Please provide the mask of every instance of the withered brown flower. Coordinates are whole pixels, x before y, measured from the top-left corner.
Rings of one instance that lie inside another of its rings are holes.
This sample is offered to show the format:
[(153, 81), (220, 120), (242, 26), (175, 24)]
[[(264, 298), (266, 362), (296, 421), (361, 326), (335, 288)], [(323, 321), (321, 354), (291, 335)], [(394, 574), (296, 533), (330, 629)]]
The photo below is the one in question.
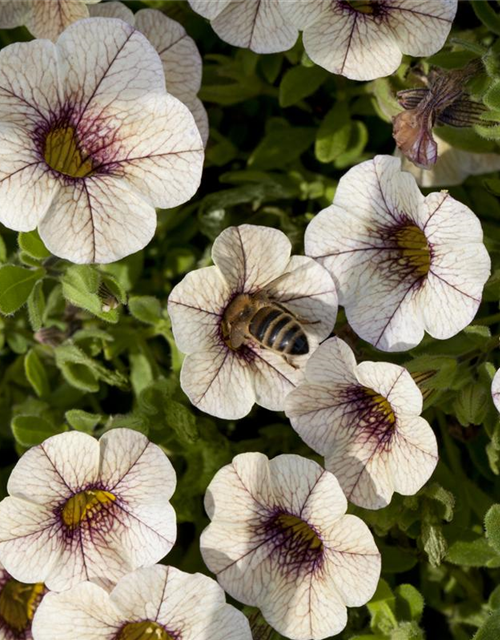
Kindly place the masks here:
[(436, 142), (433, 137), (432, 130), (436, 125), (449, 125), (455, 127), (469, 127), (482, 121), (480, 117), (487, 109), (483, 104), (473, 101), (467, 91), (467, 82), (483, 70), (480, 60), (474, 60), (462, 69), (448, 71), (432, 69), (428, 76), (422, 78), (428, 86), (404, 90), (397, 93), (397, 100), (405, 110), (393, 118), (393, 135), (401, 152), (416, 165), (426, 170), (436, 163), (438, 155)]

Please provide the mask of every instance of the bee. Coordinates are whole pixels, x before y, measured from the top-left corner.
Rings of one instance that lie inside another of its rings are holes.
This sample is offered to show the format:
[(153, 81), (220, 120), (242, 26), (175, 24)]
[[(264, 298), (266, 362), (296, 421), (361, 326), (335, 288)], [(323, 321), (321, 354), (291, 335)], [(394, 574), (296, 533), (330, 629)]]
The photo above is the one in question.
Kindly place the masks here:
[(254, 293), (241, 293), (234, 298), (225, 311), (222, 322), (222, 330), (223, 338), (231, 349), (236, 350), (242, 346), (246, 341), (254, 341), (263, 347), (279, 353), (285, 357), (304, 355), (309, 352), (309, 342), (303, 327), (304, 321), (299, 319), (283, 305), (272, 298), (272, 290), (279, 280), (289, 274), (284, 274), (263, 289)]

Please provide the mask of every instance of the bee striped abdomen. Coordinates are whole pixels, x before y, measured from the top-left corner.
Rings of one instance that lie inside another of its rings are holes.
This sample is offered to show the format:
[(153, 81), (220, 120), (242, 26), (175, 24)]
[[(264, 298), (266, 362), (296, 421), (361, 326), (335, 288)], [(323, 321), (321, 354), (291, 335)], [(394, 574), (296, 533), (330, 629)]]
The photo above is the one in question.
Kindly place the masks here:
[(255, 314), (250, 323), (249, 327), (249, 331), (252, 336), (265, 347), (275, 350), (286, 355), (302, 355), (308, 353), (309, 349), (307, 338), (301, 326), (292, 315), (285, 312), (272, 306), (267, 306), (262, 308)]

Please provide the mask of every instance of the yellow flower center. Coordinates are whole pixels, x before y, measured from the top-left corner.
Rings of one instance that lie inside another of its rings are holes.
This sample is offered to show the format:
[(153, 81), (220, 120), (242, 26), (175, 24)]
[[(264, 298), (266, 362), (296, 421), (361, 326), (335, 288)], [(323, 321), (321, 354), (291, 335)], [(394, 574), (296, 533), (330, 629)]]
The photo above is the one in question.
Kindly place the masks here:
[(101, 490), (86, 490), (76, 494), (69, 499), (64, 506), (62, 512), (62, 520), (67, 527), (72, 529), (76, 528), (84, 521), (93, 517), (97, 513), (102, 510), (104, 506), (112, 503), (116, 500), (116, 496), (107, 491)]
[(316, 532), (309, 524), (297, 516), (289, 514), (279, 514), (274, 522), (275, 526), (280, 529), (283, 533), (286, 533), (286, 537), (293, 540), (295, 548), (306, 549), (309, 551), (321, 551), (323, 548), (323, 544)]
[(174, 638), (162, 627), (155, 622), (149, 621), (144, 621), (140, 622), (128, 623), (122, 628), (114, 640), (174, 640)]
[(347, 4), (353, 9), (358, 12), (366, 14), (374, 14), (375, 12), (377, 3), (376, 0), (347, 0)]
[(372, 410), (381, 417), (385, 424), (393, 426), (395, 425), (396, 419), (394, 412), (390, 403), (386, 398), (372, 389), (366, 387), (365, 391), (366, 395), (370, 398)]
[(49, 132), (45, 140), (44, 154), (44, 158), (48, 166), (59, 173), (75, 178), (83, 178), (92, 174), (93, 170), (93, 166), (92, 159), (82, 151), (75, 129), (70, 125), (65, 125), (54, 129)]
[(10, 629), (19, 634), (30, 626), (33, 617), (38, 604), (44, 591), (44, 586), (42, 583), (32, 584), (25, 584), (11, 578), (8, 581), (0, 592), (0, 619), (4, 621)]
[(410, 268), (420, 277), (425, 277), (429, 272), (431, 264), (431, 252), (425, 234), (421, 229), (414, 225), (407, 225), (397, 230), (395, 234), (396, 243), (401, 252), (401, 263)]

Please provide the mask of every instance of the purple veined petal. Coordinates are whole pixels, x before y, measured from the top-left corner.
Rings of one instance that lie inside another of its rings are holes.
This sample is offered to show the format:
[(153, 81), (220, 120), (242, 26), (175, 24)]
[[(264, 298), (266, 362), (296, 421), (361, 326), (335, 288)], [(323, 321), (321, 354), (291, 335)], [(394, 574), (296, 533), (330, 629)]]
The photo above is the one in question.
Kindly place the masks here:
[(214, 242), (212, 250), (212, 259), (219, 268), (228, 284), (236, 291), (252, 292), (265, 286), (283, 274), (289, 262), (291, 250), (290, 242), (283, 232), (274, 229), (261, 226), (244, 224), (237, 227), (230, 227), (224, 230)]
[[(344, 516), (347, 502), (334, 476), (312, 461), (293, 455), (282, 455), (271, 461), (261, 454), (247, 453), (238, 456), (217, 474), (208, 488), (205, 503), (211, 522), (201, 536), (201, 551), (207, 565), (217, 576), (219, 582), (228, 593), (245, 604), (259, 607), (268, 623), (280, 633), (295, 640), (320, 640), (341, 631), (347, 622), (345, 604), (363, 604), (374, 592), (380, 572), (380, 556), (368, 528), (353, 516)], [(359, 561), (356, 569), (351, 561), (342, 561), (342, 554), (357, 554)], [(336, 565), (342, 566), (344, 594), (334, 581), (339, 581)], [(365, 581), (362, 587), (356, 588), (360, 579)], [(369, 569), (361, 576), (361, 567)]]
[(32, 7), (26, 18), (26, 26), (35, 38), (46, 38), (55, 41), (60, 34), (70, 25), (78, 20), (90, 17), (87, 3), (99, 1), (100, 0), (59, 0), (57, 3), (50, 0), (36, 0), (32, 3)]

